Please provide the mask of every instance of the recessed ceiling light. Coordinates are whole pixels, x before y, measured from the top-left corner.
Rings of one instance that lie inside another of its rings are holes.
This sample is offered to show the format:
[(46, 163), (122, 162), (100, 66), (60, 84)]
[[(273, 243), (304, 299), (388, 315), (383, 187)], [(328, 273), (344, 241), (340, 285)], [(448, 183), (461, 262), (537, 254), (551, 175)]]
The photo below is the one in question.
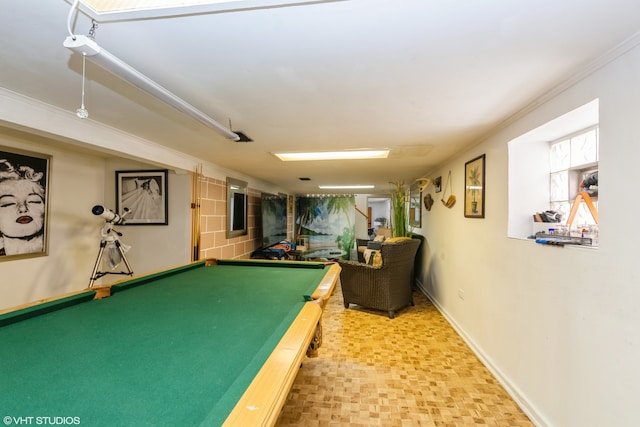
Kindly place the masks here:
[(373, 185), (320, 185), (319, 188), (322, 189), (372, 189), (376, 187)]
[(385, 158), (389, 155), (389, 150), (353, 150), (329, 152), (309, 152), (287, 153), (275, 153), (273, 154), (283, 161), (299, 161), (322, 160), (338, 160), (361, 159), (366, 159)]

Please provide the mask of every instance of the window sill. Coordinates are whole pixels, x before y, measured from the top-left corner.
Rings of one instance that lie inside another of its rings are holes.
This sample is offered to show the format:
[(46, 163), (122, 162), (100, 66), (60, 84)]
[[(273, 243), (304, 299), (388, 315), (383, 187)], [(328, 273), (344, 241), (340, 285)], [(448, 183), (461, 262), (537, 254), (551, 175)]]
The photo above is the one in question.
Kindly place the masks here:
[(537, 243), (535, 239), (528, 237), (515, 237), (509, 236), (509, 238), (524, 241), (528, 241), (540, 246), (566, 247), (578, 248), (590, 250), (596, 249), (600, 248), (598, 244), (594, 244), (590, 245), (586, 244), (573, 244), (569, 243), (565, 244), (551, 244)]

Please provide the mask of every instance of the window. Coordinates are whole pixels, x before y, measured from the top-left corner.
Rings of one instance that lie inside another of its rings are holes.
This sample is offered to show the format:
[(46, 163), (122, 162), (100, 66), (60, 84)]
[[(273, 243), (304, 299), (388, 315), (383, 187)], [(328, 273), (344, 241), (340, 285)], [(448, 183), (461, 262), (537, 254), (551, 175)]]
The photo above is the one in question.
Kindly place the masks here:
[[(571, 206), (579, 189), (579, 184), (585, 175), (598, 169), (598, 147), (599, 100), (595, 99), (517, 137), (508, 143), (508, 226), (507, 233), (509, 238), (526, 239), (531, 238), (541, 228), (533, 222), (534, 213), (548, 210), (557, 210), (563, 214), (562, 220), (566, 222), (570, 213)], [(573, 221), (573, 226), (588, 224), (593, 221), (586, 206), (580, 206), (580, 210)]]
[[(592, 127), (550, 143), (549, 158), (550, 173), (549, 208), (562, 214), (563, 223), (567, 222), (573, 202), (580, 189), (580, 183), (589, 175), (598, 171), (598, 162), (599, 158), (598, 151), (599, 146), (598, 127)], [(585, 203), (581, 203), (573, 220), (572, 226), (580, 228), (584, 226), (594, 226), (596, 222)], [(593, 194), (593, 205), (598, 208), (597, 192)]]

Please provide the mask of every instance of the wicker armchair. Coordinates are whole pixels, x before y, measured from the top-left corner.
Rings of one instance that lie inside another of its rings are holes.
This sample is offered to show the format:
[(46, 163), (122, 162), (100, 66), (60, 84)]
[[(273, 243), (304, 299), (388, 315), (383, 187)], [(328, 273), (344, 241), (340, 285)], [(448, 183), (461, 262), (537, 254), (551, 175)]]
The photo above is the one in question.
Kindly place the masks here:
[(374, 266), (354, 261), (339, 261), (342, 270), (340, 276), (345, 308), (349, 308), (351, 303), (368, 308), (387, 311), (389, 318), (394, 318), (396, 311), (409, 305), (413, 305), (412, 290), (413, 271), (416, 254), (421, 243), (420, 239), (410, 239), (397, 242), (385, 242), (381, 244), (382, 266)]

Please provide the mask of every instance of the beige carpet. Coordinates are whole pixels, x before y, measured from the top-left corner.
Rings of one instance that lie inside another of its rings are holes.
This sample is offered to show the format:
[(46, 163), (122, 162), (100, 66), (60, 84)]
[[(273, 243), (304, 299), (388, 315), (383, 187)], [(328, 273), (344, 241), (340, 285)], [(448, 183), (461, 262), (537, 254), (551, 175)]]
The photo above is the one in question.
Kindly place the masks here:
[(323, 316), (324, 339), (317, 358), (306, 359), (297, 377), (278, 421), (278, 426), (477, 426), (533, 426), (530, 421), (425, 296), (418, 291), (414, 293), (415, 306), (400, 311), (394, 319), (390, 319), (383, 313), (375, 313), (355, 308), (344, 309), (341, 292), (338, 288), (328, 303)]

